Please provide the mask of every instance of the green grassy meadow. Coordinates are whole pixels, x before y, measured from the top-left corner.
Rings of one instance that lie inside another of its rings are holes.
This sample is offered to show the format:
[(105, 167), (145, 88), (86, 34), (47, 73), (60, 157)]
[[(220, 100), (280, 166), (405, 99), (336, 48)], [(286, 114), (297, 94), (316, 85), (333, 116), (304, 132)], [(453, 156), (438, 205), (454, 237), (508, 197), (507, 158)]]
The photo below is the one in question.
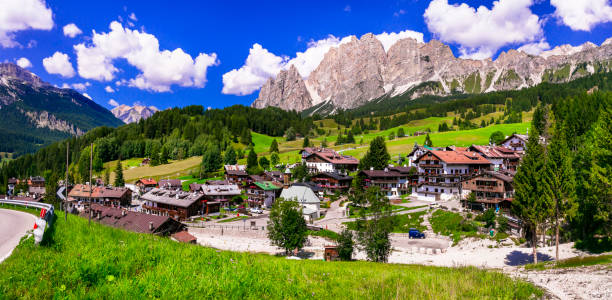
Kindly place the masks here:
[(542, 296), (543, 292), (529, 283), (512, 279), (498, 272), (480, 270), (474, 267), (449, 268), (409, 265), (383, 264), (357, 261), (353, 262), (295, 261), (268, 255), (221, 251), (196, 245), (181, 244), (166, 238), (128, 232), (94, 223), (89, 227), (85, 219), (70, 215), (66, 223), (63, 218), (57, 218), (46, 244), (35, 246), (31, 238), (23, 241), (0, 266), (0, 299), (24, 298), (29, 299), (139, 299), (146, 298), (179, 299), (221, 298), (242, 299), (366, 298), (371, 299), (450, 299), (463, 298), (525, 299)]

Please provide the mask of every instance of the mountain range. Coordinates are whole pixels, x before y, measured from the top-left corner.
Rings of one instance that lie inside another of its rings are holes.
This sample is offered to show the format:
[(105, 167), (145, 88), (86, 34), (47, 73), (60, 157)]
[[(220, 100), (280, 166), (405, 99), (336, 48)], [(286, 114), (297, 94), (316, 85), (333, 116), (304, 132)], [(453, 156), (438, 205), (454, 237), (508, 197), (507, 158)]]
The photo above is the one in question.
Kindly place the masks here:
[(116, 117), (121, 120), (126, 124), (139, 122), (142, 119), (148, 118), (160, 110), (154, 106), (148, 106), (136, 105), (132, 106), (124, 105), (119, 105), (111, 110), (112, 114)]
[(436, 95), (441, 96), (463, 93), (475, 94), (494, 91), (519, 89), (536, 85), (542, 82), (562, 83), (594, 73), (612, 71), (612, 37), (599, 46), (589, 43), (578, 46), (562, 45), (534, 56), (517, 50), (504, 51), (494, 60), (490, 59), (478, 60), (457, 58), (453, 54), (450, 47), (436, 40), (425, 43), (409, 38), (399, 40), (386, 51), (380, 41), (372, 34), (366, 34), (358, 39), (353, 36), (349, 42), (330, 49), (316, 68), (306, 78), (293, 66), (281, 71), (275, 78), (271, 78), (263, 85), (256, 100), (252, 103), (252, 107), (260, 108), (274, 106), (287, 110), (302, 111), (311, 108), (312, 113), (317, 113), (319, 107), (325, 107), (328, 113), (340, 109), (350, 109), (358, 107), (376, 99), (401, 95), (408, 95), (413, 99), (423, 95)]
[(115, 117), (110, 111), (74, 90), (56, 87), (43, 81), (37, 76), (29, 71), (11, 63), (0, 63), (0, 152), (4, 155), (9, 152), (13, 156), (31, 152), (51, 143), (72, 136), (79, 136), (91, 129), (100, 126), (118, 126), (124, 123)]

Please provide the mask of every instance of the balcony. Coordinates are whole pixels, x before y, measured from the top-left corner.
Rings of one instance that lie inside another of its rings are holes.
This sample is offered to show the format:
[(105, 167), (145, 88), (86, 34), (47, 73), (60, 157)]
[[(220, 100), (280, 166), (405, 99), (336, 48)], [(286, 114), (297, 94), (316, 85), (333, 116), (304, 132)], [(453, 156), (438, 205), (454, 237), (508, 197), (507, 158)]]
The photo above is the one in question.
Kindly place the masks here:
[(442, 165), (440, 164), (428, 164), (423, 163), (419, 164), (419, 167), (424, 168), (442, 168)]

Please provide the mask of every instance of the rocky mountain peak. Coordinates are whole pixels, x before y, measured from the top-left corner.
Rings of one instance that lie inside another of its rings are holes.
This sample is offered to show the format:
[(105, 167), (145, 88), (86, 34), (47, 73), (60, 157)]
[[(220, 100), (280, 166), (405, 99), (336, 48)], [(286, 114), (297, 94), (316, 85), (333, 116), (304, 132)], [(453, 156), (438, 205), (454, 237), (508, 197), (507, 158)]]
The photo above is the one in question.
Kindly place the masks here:
[(536, 56), (512, 49), (501, 53), (494, 62), (491, 58), (481, 60), (456, 58), (449, 46), (437, 40), (422, 43), (412, 38), (400, 39), (385, 52), (383, 45), (373, 34), (365, 34), (359, 38), (351, 36), (350, 41), (330, 49), (304, 82), (297, 72), (293, 76), (291, 70), (282, 70), (275, 79), (268, 80), (252, 106), (256, 107), (276, 106), (285, 109), (302, 110), (326, 101), (328, 107), (347, 109), (354, 108), (383, 96), (394, 96), (408, 93), (412, 99), (424, 95), (448, 95), (452, 93), (477, 93), (524, 88), (544, 81), (555, 82), (565, 82), (596, 72), (604, 72), (612, 70), (612, 38), (605, 41), (600, 48), (590, 42), (579, 46), (562, 45)]
[(0, 63), (0, 78), (14, 79), (26, 82), (33, 85), (37, 87), (50, 85), (43, 81), (37, 76), (31, 72), (18, 66), (18, 65), (11, 63)]
[(262, 88), (263, 93), (260, 93), (260, 97), (253, 102), (252, 106), (258, 108), (263, 108), (267, 106), (271, 103), (275, 106), (287, 110), (292, 110), (292, 109), (300, 111), (312, 106), (312, 99), (299, 72), (295, 66), (291, 65), (288, 70), (282, 70), (275, 78), (271, 78), (266, 82)]
[(127, 124), (131, 123), (138, 122), (142, 119), (150, 118), (155, 112), (160, 111), (154, 106), (146, 106), (138, 105), (130, 106), (123, 104), (112, 109), (111, 112), (114, 116), (122, 121)]

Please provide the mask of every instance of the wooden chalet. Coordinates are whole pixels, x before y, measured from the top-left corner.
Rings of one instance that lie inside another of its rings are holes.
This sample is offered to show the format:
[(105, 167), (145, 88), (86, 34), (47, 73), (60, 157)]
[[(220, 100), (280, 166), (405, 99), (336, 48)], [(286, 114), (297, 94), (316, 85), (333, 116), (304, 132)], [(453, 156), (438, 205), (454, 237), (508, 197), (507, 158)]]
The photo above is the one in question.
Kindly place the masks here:
[(204, 194), (191, 193), (180, 191), (155, 188), (142, 196), (141, 199), (143, 202), (142, 209), (146, 212), (150, 214), (165, 216), (169, 216), (179, 221), (187, 220), (189, 218), (201, 214), (203, 207)]
[(476, 199), (476, 203), (468, 203), (467, 199), (462, 199), (463, 205), (470, 208), (485, 210), (491, 208), (504, 210), (505, 212), (509, 212), (514, 197), (513, 180), (514, 173), (504, 173), (496, 171), (485, 171), (462, 182), (462, 186), (464, 194), (474, 193)]
[(337, 192), (343, 193), (348, 191), (350, 189), (353, 177), (336, 173), (328, 172), (321, 172), (311, 177), (311, 181), (315, 183), (320, 189), (329, 194), (333, 194)]

